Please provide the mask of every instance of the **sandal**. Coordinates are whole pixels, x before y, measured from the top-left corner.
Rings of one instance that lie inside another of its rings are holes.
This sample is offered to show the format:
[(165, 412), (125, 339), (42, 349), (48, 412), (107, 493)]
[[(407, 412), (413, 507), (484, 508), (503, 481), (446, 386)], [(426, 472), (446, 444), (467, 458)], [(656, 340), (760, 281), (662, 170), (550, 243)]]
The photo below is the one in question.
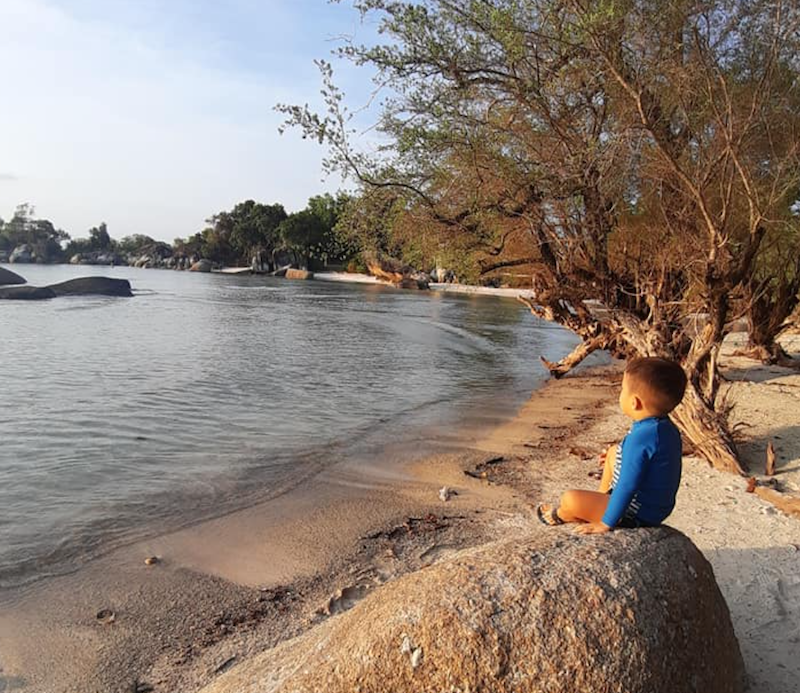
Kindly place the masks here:
[(565, 524), (565, 523), (559, 516), (556, 508), (549, 508), (548, 510), (544, 510), (542, 504), (539, 504), (536, 509), (537, 516), (542, 523), (548, 526), (555, 526)]

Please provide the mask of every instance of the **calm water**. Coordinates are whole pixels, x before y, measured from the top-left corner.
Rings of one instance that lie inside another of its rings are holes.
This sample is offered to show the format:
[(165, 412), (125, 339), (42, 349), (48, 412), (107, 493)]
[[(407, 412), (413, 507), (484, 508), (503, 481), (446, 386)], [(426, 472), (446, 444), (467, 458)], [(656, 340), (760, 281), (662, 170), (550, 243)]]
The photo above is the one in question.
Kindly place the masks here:
[(34, 285), (92, 273), (129, 278), (137, 295), (132, 299), (88, 297), (63, 298), (47, 302), (0, 302), (0, 588), (76, 567), (96, 553), (149, 531), (170, 527), (275, 494), (335, 460), (393, 443), (419, 441), (490, 414), (511, 413), (545, 377), (535, 358), (541, 353), (557, 358), (575, 343), (571, 334), (539, 322), (514, 300), (402, 292), (382, 287), (130, 269), (14, 266)]

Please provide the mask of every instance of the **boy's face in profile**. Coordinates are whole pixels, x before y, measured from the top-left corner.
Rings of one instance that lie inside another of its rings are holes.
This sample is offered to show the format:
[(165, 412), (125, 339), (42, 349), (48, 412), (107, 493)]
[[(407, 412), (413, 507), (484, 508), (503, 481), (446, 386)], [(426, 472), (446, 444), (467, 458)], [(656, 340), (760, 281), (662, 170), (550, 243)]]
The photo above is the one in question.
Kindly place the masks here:
[(631, 380), (626, 373), (623, 377), (621, 389), (619, 397), (619, 403), (621, 411), (628, 417), (634, 419), (639, 418), (638, 415), (642, 407), (642, 402), (639, 396), (635, 393), (631, 391)]

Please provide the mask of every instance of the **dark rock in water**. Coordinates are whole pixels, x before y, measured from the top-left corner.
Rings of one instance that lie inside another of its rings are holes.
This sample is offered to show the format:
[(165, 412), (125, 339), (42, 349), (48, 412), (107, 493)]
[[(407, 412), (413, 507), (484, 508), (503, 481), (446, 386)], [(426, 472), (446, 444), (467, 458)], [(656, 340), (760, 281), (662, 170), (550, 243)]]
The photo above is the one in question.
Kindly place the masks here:
[(128, 297), (133, 296), (130, 285), (129, 280), (103, 277), (82, 277), (51, 285), (47, 288), (51, 289), (57, 296), (80, 295), (99, 295)]
[(219, 676), (202, 693), (236, 693), (268, 689), (274, 693), (367, 693), (413, 691), (491, 691), (495, 693), (579, 693), (741, 693), (744, 689), (743, 662), (727, 608), (708, 562), (686, 536), (667, 528), (616, 531), (602, 538), (582, 538), (556, 528), (514, 537), (458, 553), (431, 566), (378, 588), (347, 612), (330, 619), (295, 639), (286, 641)]
[(25, 284), (26, 280), (22, 277), (14, 272), (0, 267), (0, 285), (12, 285)]
[(42, 300), (51, 299), (56, 297), (56, 293), (48, 287), (37, 287), (24, 285), (26, 286), (16, 286), (0, 287), (0, 299), (15, 300)]

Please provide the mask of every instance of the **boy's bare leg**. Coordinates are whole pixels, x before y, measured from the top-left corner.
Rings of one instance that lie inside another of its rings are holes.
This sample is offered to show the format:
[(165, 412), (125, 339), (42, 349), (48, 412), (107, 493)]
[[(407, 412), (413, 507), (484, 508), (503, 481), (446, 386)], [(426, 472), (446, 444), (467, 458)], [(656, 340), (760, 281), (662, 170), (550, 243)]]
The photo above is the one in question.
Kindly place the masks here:
[(565, 492), (562, 496), (557, 511), (559, 518), (568, 523), (582, 522), (597, 523), (601, 521), (607, 507), (610, 496), (606, 493), (573, 489)]
[(618, 445), (611, 445), (608, 449), (605, 456), (604, 467), (602, 476), (598, 490), (602, 493), (607, 493), (610, 487), (613, 477), (613, 473), (617, 450)]

